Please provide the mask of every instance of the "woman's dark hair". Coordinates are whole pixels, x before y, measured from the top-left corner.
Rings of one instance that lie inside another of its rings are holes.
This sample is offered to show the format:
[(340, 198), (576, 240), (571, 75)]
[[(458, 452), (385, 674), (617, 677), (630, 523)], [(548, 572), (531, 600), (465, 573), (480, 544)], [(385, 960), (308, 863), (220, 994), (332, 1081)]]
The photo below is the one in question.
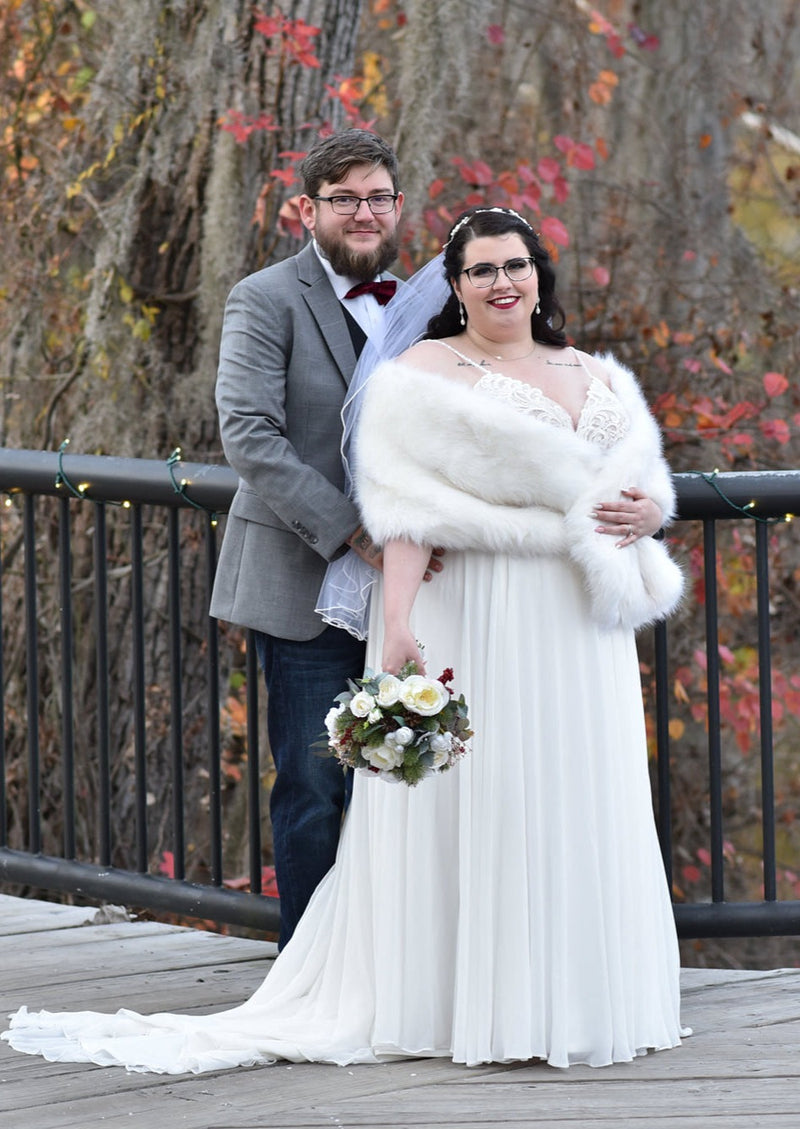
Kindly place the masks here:
[[(564, 312), (555, 294), (556, 278), (552, 262), (549, 255), (528, 223), (514, 212), (508, 209), (478, 205), (463, 212), (456, 221), (444, 250), (444, 270), (447, 280), (452, 284), (460, 275), (463, 269), (466, 244), (474, 238), (514, 233), (520, 236), (534, 261), (538, 281), (540, 313), (532, 313), (531, 324), (533, 338), (541, 343), (565, 348), (567, 341), (563, 329), (566, 320)], [(459, 301), (453, 290), (442, 310), (429, 321), (425, 337), (436, 339), (458, 335), (464, 329), (460, 322)]]

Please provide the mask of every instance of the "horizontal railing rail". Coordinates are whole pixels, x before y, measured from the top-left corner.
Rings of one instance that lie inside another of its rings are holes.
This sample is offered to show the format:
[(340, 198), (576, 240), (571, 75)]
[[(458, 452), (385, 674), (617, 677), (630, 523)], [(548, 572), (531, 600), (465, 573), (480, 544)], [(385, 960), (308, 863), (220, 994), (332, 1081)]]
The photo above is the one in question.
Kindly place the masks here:
[[(265, 793), (260, 755), (259, 680), (253, 644), (249, 632), (235, 638), (245, 690), (241, 787), (246, 788), (247, 892), (223, 872), (231, 816), (224, 810), (220, 626), (206, 614), (217, 561), (216, 516), (228, 511), (237, 477), (227, 466), (0, 449), (0, 491), (12, 513), (2, 529), (2, 736), (0, 739), (0, 881), (275, 932), (278, 901), (261, 893)], [(800, 508), (800, 471), (675, 475), (680, 523), (701, 523), (705, 582), (710, 900), (674, 905), (679, 932), (683, 937), (800, 934), (800, 901), (777, 899), (768, 525)], [(763, 901), (726, 901), (718, 616), (716, 586), (718, 521), (752, 522), (754, 517), (761, 719), (759, 719)], [(656, 804), (659, 836), (670, 886), (674, 886), (670, 712), (671, 624), (659, 625), (652, 636), (655, 668)], [(151, 796), (148, 781), (153, 770), (151, 729), (158, 724), (151, 699), (155, 628), (168, 684), (161, 720), (170, 734), (158, 746), (168, 748), (167, 798)], [(48, 669), (58, 669), (59, 731), (42, 733), (43, 638), (48, 642)], [(91, 749), (76, 746), (76, 677), (89, 683), (95, 716), (90, 724)], [(204, 825), (204, 881), (187, 879), (186, 825), (198, 826), (198, 804)], [(169, 877), (153, 872), (153, 808), (169, 824)], [(27, 805), (13, 804), (8, 773), (20, 771), (6, 733), (27, 727), (24, 782), (17, 780), (13, 798), (27, 788)], [(185, 781), (185, 742), (190, 728), (195, 745), (204, 746), (204, 794)], [(85, 762), (91, 760), (93, 825), (88, 848), (86, 831), (76, 826)], [(45, 803), (57, 792), (62, 851), (45, 844)], [(42, 623), (40, 601), (56, 584), (60, 643), (55, 665), (52, 622)], [(124, 829), (133, 826), (132, 862), (118, 866), (119, 805), (126, 798)], [(24, 655), (14, 642), (4, 605), (22, 606), (25, 624)], [(90, 590), (93, 644), (87, 658), (85, 625), (78, 622), (76, 602)], [(118, 725), (126, 713), (122, 785)], [(90, 506), (91, 519), (75, 530), (80, 506)], [(16, 698), (24, 680), (25, 720)], [(189, 572), (196, 583), (188, 598), (183, 589)], [(672, 531), (679, 539), (689, 525), (678, 524)], [(131, 708), (117, 707), (122, 690)], [(75, 558), (81, 556), (83, 572), (75, 574)]]

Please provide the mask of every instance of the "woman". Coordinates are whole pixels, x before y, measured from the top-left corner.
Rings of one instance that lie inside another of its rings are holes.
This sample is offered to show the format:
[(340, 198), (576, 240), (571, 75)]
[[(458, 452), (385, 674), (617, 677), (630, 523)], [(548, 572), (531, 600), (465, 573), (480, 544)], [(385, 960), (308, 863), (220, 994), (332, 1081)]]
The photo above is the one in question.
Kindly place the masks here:
[[(566, 346), (550, 262), (529, 224), (506, 209), (476, 208), (455, 223), (443, 260), (452, 293), (425, 340), (377, 370), (367, 383), (356, 442), (356, 486), (367, 525), (385, 544), (385, 567), (372, 602), (368, 664), (394, 671), (411, 658), (435, 673), (449, 665), (470, 706), (473, 746), (457, 766), (412, 788), (358, 775), (337, 859), (263, 985), (244, 1006), (211, 1017), (16, 1014), (5, 1037), (21, 1051), (147, 1070), (196, 1071), (281, 1059), (350, 1063), (439, 1054), (467, 1064), (541, 1058), (557, 1066), (610, 1063), (680, 1042), (677, 942), (652, 818), (634, 628), (670, 611), (680, 596), (680, 575), (652, 534), (671, 516), (673, 496), (656, 429), (631, 376), (611, 360), (590, 358)], [(447, 548), (446, 567), (430, 586), (420, 584), (433, 544)]]

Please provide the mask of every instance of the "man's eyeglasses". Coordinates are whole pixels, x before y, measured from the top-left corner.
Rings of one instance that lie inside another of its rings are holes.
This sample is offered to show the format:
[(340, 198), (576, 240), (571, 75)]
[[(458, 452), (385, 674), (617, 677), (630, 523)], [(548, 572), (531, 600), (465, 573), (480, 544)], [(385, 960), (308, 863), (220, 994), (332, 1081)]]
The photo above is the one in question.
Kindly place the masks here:
[(341, 215), (355, 215), (362, 202), (366, 202), (372, 214), (384, 214), (393, 211), (398, 198), (398, 194), (376, 194), (366, 197), (360, 197), (352, 195), (314, 196), (315, 200), (329, 202), (334, 213)]
[(470, 281), (475, 287), (484, 288), (494, 284), (500, 270), (504, 271), (508, 279), (512, 282), (523, 281), (532, 275), (534, 268), (534, 259), (530, 257), (518, 257), (509, 260), (500, 267), (487, 263), (479, 263), (460, 272), (467, 275)]

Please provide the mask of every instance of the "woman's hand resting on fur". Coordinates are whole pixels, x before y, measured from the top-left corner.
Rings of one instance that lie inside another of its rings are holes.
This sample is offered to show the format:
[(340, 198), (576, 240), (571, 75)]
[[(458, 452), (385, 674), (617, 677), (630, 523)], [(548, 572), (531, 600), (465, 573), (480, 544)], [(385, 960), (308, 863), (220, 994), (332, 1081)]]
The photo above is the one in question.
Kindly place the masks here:
[(632, 544), (640, 538), (651, 536), (660, 529), (663, 522), (663, 515), (659, 506), (642, 491), (634, 486), (621, 491), (622, 498), (614, 502), (598, 503), (590, 516), (602, 522), (594, 531), (598, 533), (618, 537), (617, 547), (622, 548)]

